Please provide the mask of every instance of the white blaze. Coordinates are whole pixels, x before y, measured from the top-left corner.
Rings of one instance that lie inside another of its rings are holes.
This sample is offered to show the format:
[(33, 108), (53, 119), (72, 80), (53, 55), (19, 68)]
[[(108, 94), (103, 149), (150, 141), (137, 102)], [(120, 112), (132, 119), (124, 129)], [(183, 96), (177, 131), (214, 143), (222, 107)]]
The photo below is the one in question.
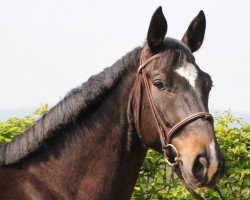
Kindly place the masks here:
[(217, 163), (216, 151), (215, 147), (215, 143), (216, 142), (212, 141), (209, 146), (210, 150), (211, 158), (211, 162), (216, 162)]
[(180, 67), (176, 70), (175, 70), (177, 73), (178, 74), (186, 79), (193, 88), (194, 90), (195, 88), (195, 82), (197, 78), (198, 74), (196, 67), (191, 63), (186, 63), (185, 65)]
[(216, 154), (215, 143), (216, 142), (212, 141), (209, 146), (210, 152), (210, 165), (207, 172), (208, 180), (210, 181), (215, 173), (216, 173), (218, 167), (218, 163)]

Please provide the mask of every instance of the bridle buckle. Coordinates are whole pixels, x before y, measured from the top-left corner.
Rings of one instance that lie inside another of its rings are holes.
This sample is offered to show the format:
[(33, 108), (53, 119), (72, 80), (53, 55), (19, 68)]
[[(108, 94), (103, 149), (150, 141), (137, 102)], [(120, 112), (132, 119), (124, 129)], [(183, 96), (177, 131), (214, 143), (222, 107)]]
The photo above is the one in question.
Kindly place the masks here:
[[(164, 156), (166, 162), (172, 167), (179, 164), (181, 161), (181, 159), (177, 150), (175, 146), (171, 144), (167, 144), (163, 146)], [(167, 154), (166, 150), (169, 149), (169, 148), (173, 150), (176, 156), (174, 159), (174, 162), (171, 162), (168, 157)]]

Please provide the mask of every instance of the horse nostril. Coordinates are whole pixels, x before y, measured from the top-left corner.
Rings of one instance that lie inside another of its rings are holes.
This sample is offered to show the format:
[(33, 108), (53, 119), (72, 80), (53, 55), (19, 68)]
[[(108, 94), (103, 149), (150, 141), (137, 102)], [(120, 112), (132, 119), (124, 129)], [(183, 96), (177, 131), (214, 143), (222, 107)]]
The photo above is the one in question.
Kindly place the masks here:
[(200, 156), (197, 156), (194, 162), (192, 170), (193, 175), (197, 178), (204, 178), (206, 176), (208, 164), (207, 158), (203, 156), (199, 155)]

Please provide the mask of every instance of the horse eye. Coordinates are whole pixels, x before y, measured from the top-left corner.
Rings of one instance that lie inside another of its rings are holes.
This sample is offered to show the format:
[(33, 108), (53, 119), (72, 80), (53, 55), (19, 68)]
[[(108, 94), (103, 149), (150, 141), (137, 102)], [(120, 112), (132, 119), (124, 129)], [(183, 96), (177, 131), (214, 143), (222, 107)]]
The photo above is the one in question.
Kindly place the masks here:
[(160, 90), (165, 90), (163, 83), (159, 80), (155, 80), (153, 83), (155, 87), (156, 87)]

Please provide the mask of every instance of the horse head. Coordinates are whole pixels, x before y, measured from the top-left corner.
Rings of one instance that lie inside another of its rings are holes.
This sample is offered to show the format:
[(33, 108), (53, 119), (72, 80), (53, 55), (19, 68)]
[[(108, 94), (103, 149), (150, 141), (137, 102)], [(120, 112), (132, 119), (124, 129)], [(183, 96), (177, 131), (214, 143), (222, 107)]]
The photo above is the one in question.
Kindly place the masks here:
[[(223, 176), (225, 165), (224, 157), (217, 142), (214, 129), (212, 116), (208, 112), (208, 101), (209, 95), (212, 85), (211, 77), (206, 73), (200, 69), (193, 55), (201, 46), (204, 38), (206, 23), (204, 12), (200, 11), (198, 15), (193, 20), (189, 26), (181, 41), (167, 37), (165, 37), (167, 32), (167, 23), (160, 6), (155, 12), (152, 17), (148, 31), (147, 39), (141, 51), (140, 66), (137, 77), (138, 82), (136, 85), (137, 90), (135, 96), (138, 96), (135, 105), (136, 118), (135, 125), (137, 132), (146, 146), (154, 149), (160, 151), (165, 148), (164, 153), (166, 153), (170, 160), (178, 154), (179, 161), (177, 166), (185, 182), (193, 188), (200, 187), (213, 187), (218, 179)], [(171, 131), (171, 135), (167, 134)]]

